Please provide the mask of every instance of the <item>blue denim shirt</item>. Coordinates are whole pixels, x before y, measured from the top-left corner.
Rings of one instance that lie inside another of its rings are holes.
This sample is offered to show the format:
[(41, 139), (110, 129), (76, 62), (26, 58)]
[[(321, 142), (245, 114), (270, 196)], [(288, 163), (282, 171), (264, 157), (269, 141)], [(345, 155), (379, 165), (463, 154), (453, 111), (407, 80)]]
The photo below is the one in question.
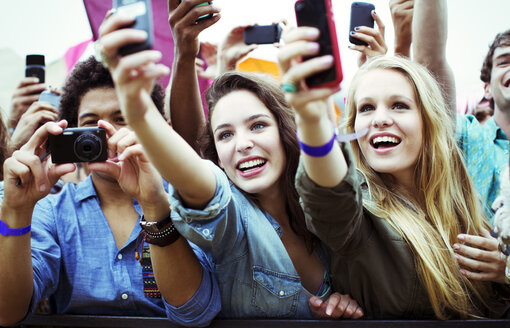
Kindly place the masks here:
[[(34, 284), (31, 313), (43, 297), (50, 297), (50, 304), (54, 313), (143, 316), (167, 316), (172, 322), (182, 325), (207, 326), (219, 311), (221, 306), (218, 287), (212, 272), (212, 267), (206, 255), (196, 245), (191, 245), (204, 268), (202, 282), (198, 291), (187, 303), (177, 308), (167, 303), (161, 298), (149, 298), (144, 295), (142, 267), (135, 257), (136, 240), (142, 228), (136, 224), (126, 244), (119, 250), (116, 245), (112, 232), (101, 208), (90, 175), (86, 180), (76, 185), (68, 183), (59, 194), (46, 196), (37, 203), (33, 213), (31, 242)], [(135, 208), (141, 216), (141, 210), (138, 203), (134, 201)]]
[[(302, 286), (300, 278), (281, 240), (281, 228), (271, 216), (263, 211), (239, 191), (227, 178), (223, 171), (209, 161), (216, 178), (217, 190), (212, 200), (201, 210), (188, 209), (183, 205), (177, 192), (169, 192), (173, 223), (183, 236), (211, 254), (215, 266), (217, 279), (220, 287), (222, 304), (221, 317), (230, 318), (310, 318), (309, 297)], [(323, 254), (318, 255), (327, 269)]]
[(493, 220), (492, 204), (499, 194), (500, 180), (501, 173), (508, 165), (508, 160), (509, 142), (506, 135), (496, 124), (492, 116), (484, 125), (481, 125), (475, 117), (470, 115), (457, 115), (456, 132), (456, 136), (459, 146), (462, 150), (467, 168), (476, 189), (480, 195), (486, 213), (491, 225)]

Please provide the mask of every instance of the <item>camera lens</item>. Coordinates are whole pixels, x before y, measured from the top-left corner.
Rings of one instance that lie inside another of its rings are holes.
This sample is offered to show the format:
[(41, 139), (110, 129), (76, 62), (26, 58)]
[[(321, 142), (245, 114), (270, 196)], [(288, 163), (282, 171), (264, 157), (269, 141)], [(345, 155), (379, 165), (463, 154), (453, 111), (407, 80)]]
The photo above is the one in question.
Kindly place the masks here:
[(99, 137), (92, 133), (84, 133), (77, 138), (74, 144), (74, 149), (76, 157), (83, 161), (88, 162), (96, 160), (101, 154), (103, 146)]

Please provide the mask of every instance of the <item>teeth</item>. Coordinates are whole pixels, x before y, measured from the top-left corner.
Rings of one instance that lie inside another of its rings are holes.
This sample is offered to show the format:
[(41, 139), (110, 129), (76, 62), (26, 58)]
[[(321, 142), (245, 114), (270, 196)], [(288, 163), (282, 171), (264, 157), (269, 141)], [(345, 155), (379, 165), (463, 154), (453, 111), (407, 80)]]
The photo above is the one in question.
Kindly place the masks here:
[(248, 169), (253, 167), (258, 166), (264, 163), (265, 163), (265, 161), (261, 159), (255, 159), (257, 160), (253, 160), (241, 163), (239, 166), (239, 169)]
[(397, 137), (385, 136), (380, 136), (382, 137), (377, 137), (373, 139), (373, 143), (374, 145), (382, 142), (389, 142), (397, 144), (399, 143), (399, 139), (395, 138)]

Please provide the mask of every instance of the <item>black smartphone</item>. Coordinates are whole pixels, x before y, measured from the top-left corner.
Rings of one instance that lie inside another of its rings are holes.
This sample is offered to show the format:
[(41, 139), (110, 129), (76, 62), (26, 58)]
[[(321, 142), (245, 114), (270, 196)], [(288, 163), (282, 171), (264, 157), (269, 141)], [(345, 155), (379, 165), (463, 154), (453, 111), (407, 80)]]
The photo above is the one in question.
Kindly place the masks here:
[(45, 59), (44, 55), (36, 54), (30, 54), (26, 56), (26, 60), (25, 77), (36, 77), (39, 79), (39, 83), (45, 83)]
[(84, 127), (80, 128), (67, 128), (59, 135), (49, 135), (47, 147), (52, 158), (52, 162), (56, 164), (66, 163), (89, 162), (99, 162), (107, 160), (107, 147), (106, 132), (103, 128), (95, 127)]
[(271, 25), (256, 25), (245, 28), (244, 33), (244, 42), (247, 44), (272, 44), (280, 42), (281, 32), (281, 28), (280, 24), (273, 24)]
[(125, 27), (147, 31), (148, 38), (144, 42), (125, 45), (119, 49), (119, 54), (123, 56), (144, 50), (151, 49), (153, 46), (154, 41), (153, 22), (151, 6), (151, 0), (113, 0), (113, 7), (118, 11), (122, 11), (137, 18), (133, 24)]
[(309, 77), (305, 80), (308, 87), (312, 88), (319, 87), (333, 87), (339, 85), (343, 78), (340, 56), (333, 14), (331, 0), (298, 0), (295, 4), (295, 9), (297, 24), (299, 26), (306, 26), (315, 27), (320, 30), (320, 36), (318, 40), (319, 46), (319, 54), (303, 58), (303, 60), (326, 55), (332, 55), (334, 59), (334, 64), (332, 68), (315, 74)]
[(355, 37), (350, 34), (354, 29), (355, 27), (362, 26), (366, 26), (372, 28), (374, 27), (374, 20), (371, 13), (376, 8), (373, 4), (365, 2), (353, 2), (351, 5), (350, 28), (349, 31), (349, 41), (354, 44), (359, 45), (368, 45), (367, 43)]
[(60, 100), (60, 95), (49, 90), (44, 90), (40, 95), (38, 101), (43, 101), (47, 102), (56, 109), (59, 110)]
[[(213, 14), (208, 14), (200, 16), (199, 16), (196, 22), (201, 21), (201, 20), (209, 18), (213, 16)], [(206, 1), (202, 3), (195, 6), (196, 7), (204, 6), (213, 4), (212, 3), (212, 1)], [(179, 5), (182, 1), (183, 0), (179, 0)]]

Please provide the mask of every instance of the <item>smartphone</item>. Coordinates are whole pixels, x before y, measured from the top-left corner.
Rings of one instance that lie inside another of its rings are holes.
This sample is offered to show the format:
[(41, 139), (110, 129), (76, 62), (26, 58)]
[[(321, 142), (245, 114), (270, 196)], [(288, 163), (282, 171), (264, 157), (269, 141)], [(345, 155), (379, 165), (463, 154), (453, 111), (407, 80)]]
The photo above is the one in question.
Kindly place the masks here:
[(355, 27), (362, 26), (366, 26), (372, 28), (374, 27), (374, 20), (371, 13), (376, 8), (373, 4), (365, 2), (353, 2), (351, 6), (350, 26), (349, 33), (349, 41), (354, 44), (359, 45), (368, 45), (367, 43), (355, 37), (350, 34), (354, 29)]
[(36, 77), (39, 79), (39, 83), (45, 83), (45, 59), (44, 55), (36, 54), (30, 54), (26, 56), (26, 62), (25, 77)]
[[(201, 21), (201, 20), (209, 18), (213, 16), (213, 14), (207, 14), (205, 15), (199, 16), (196, 22)], [(208, 1), (204, 2), (195, 6), (196, 7), (204, 6), (213, 4), (212, 3), (212, 1)], [(183, 0), (179, 0), (179, 5), (182, 1)]]
[(280, 40), (281, 32), (281, 28), (280, 24), (273, 24), (271, 25), (256, 25), (249, 27), (245, 28), (244, 33), (244, 42), (247, 44), (271, 44), (278, 43)]
[(297, 24), (299, 26), (306, 26), (315, 27), (320, 30), (320, 36), (318, 40), (320, 49), (318, 54), (313, 56), (304, 57), (303, 60), (326, 55), (332, 55), (334, 59), (334, 65), (330, 69), (315, 74), (309, 77), (305, 80), (308, 87), (312, 88), (325, 87), (334, 87), (339, 85), (343, 78), (340, 56), (335, 25), (334, 20), (331, 0), (298, 0), (295, 4), (295, 9)]
[(123, 56), (144, 50), (151, 49), (153, 46), (154, 41), (153, 22), (151, 6), (151, 0), (113, 0), (113, 6), (118, 12), (122, 11), (137, 18), (133, 24), (125, 27), (147, 31), (148, 38), (144, 42), (125, 45), (119, 49), (119, 54)]
[(106, 132), (103, 128), (95, 127), (84, 127), (80, 128), (68, 128), (63, 130), (62, 134), (58, 135), (49, 134), (47, 147), (52, 158), (52, 162), (56, 164), (66, 163), (89, 162), (99, 162), (107, 160), (107, 147)]
[(44, 101), (48, 102), (51, 106), (57, 109), (57, 111), (59, 111), (60, 99), (60, 95), (49, 90), (44, 90), (40, 95), (38, 101)]

